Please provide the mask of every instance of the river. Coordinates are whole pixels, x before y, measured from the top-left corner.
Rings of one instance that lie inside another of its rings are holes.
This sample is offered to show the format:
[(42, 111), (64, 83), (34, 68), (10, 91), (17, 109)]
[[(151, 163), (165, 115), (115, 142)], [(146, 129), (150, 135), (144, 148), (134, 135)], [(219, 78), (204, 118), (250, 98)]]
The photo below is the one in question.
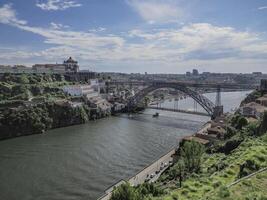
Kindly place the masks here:
[[(116, 116), (81, 125), (57, 129), (49, 131), (45, 134), (39, 135), (34, 135), (0, 141), (0, 200), (94, 200), (102, 194), (107, 187), (122, 179), (130, 177), (175, 146), (182, 137), (192, 134), (204, 124), (210, 118), (203, 116), (193, 115), (160, 111), (160, 118), (151, 118), (156, 110), (147, 110), (142, 114), (134, 115), (132, 119), (125, 115)], [(238, 106), (240, 102), (248, 92), (233, 92), (231, 93), (222, 93), (223, 101), (227, 111)], [(193, 106), (189, 99), (180, 105), (187, 109), (191, 109)], [(215, 94), (206, 94), (211, 98), (215, 98)], [(166, 106), (171, 104), (171, 102), (165, 102)]]

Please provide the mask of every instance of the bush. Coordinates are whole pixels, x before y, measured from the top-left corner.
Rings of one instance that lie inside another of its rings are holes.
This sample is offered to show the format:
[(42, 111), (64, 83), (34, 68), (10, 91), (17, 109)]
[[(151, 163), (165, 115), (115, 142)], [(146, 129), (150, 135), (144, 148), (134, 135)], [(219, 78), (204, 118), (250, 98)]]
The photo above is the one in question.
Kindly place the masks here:
[(236, 132), (235, 128), (234, 128), (230, 126), (229, 125), (226, 129), (226, 132), (224, 136), (224, 139), (227, 139), (233, 137), (236, 133)]
[(259, 129), (259, 124), (257, 123), (250, 123), (246, 128), (246, 132), (251, 136), (258, 136), (260, 132)]
[(250, 174), (260, 169), (260, 167), (258, 163), (253, 159), (248, 159), (250, 160), (246, 160), (243, 164), (240, 165), (239, 176), (241, 178)]
[(223, 199), (224, 198), (229, 197), (230, 196), (230, 192), (227, 187), (223, 186), (222, 185), (219, 189), (219, 191), (218, 196)]
[(160, 188), (156, 186), (154, 185), (156, 184), (150, 183), (145, 183), (143, 184), (138, 186), (137, 189), (138, 193), (142, 196), (144, 197), (148, 195), (151, 195), (155, 197), (159, 196), (165, 193), (164, 192), (161, 188)]
[(131, 186), (130, 185), (129, 183), (125, 183), (116, 188), (115, 189), (112, 193), (110, 200), (141, 200), (142, 198), (140, 194)]
[(236, 128), (240, 130), (244, 127), (248, 125), (248, 122), (246, 118), (242, 117), (240, 117), (237, 122), (236, 127)]

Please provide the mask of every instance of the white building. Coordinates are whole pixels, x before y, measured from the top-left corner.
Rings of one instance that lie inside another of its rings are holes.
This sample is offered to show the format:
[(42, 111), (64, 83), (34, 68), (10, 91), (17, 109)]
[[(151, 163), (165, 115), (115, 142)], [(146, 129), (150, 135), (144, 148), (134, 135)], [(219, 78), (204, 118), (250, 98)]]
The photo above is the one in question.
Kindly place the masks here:
[(99, 95), (98, 91), (95, 91), (94, 87), (91, 85), (70, 85), (68, 86), (64, 86), (63, 89), (64, 92), (67, 93), (72, 96), (97, 96)]

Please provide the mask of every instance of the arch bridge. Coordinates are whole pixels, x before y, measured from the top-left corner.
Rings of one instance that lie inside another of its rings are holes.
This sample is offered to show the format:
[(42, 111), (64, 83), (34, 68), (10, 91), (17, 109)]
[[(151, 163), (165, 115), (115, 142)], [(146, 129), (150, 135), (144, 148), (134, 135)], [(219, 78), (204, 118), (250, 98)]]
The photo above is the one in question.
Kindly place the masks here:
[[(175, 82), (155, 81), (149, 82), (111, 82), (107, 85), (114, 85), (112, 84), (120, 85), (124, 84), (133, 85), (140, 85), (147, 86), (141, 90), (128, 100), (127, 107), (129, 111), (133, 111), (138, 105), (138, 104), (142, 102), (145, 96), (154, 91), (158, 89), (165, 88), (172, 88), (182, 92), (189, 96), (197, 102), (208, 114), (211, 118), (215, 118), (223, 113), (223, 106), (221, 106), (221, 94), (220, 96), (221, 89), (228, 89), (245, 90), (254, 89), (258, 86), (249, 85), (231, 84), (212, 84), (202, 83), (180, 82)], [(216, 104), (203, 95), (191, 88), (204, 88), (217, 89)]]

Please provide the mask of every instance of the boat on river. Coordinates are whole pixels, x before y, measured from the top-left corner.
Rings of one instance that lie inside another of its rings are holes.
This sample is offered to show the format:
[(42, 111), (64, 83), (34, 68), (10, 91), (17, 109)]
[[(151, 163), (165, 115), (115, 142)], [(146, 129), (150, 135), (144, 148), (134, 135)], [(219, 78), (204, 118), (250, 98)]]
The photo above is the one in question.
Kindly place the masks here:
[(159, 113), (157, 112), (152, 116), (155, 117), (159, 117)]

